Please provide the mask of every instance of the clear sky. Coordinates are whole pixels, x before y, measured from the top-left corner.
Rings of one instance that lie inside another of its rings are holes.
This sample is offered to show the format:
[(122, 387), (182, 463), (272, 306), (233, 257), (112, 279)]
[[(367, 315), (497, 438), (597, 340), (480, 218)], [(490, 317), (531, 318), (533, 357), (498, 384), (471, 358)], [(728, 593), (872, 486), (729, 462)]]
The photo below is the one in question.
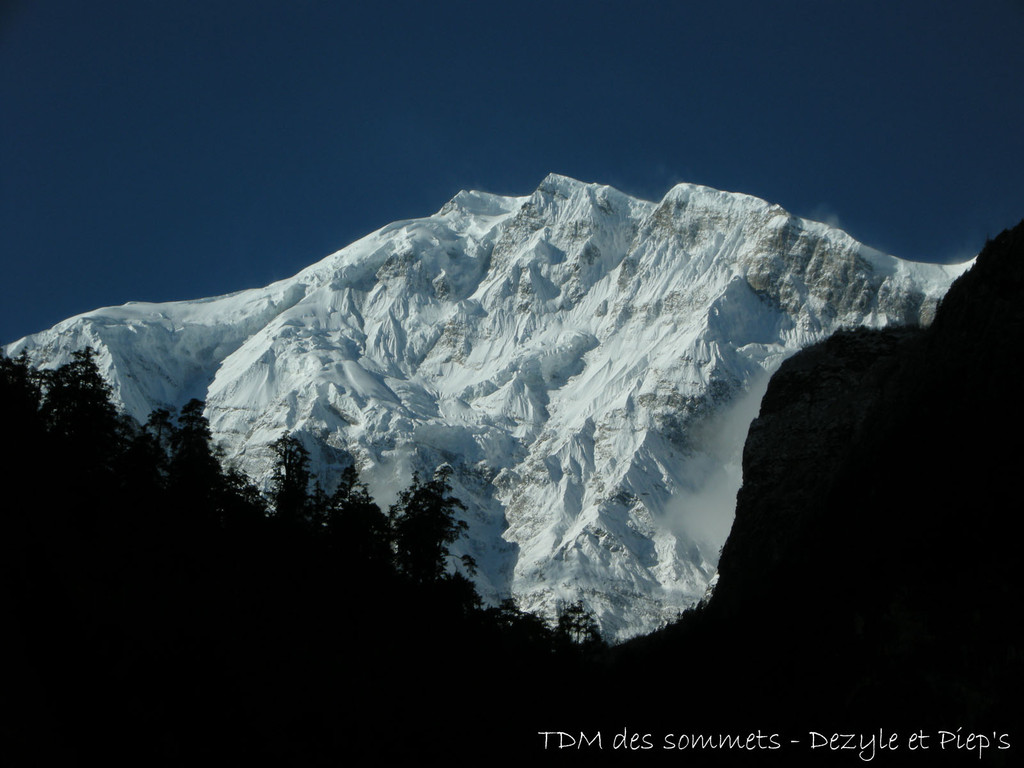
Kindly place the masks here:
[(282, 279), (390, 221), (433, 214), (462, 187), (516, 195), (529, 194), (550, 171), (605, 184), (648, 199), (658, 199), (676, 182), (687, 181), (761, 196), (799, 215), (837, 223), (865, 243), (905, 258), (948, 262), (973, 255), (985, 240), (1024, 217), (1024, 6), (1022, 0), (871, 0), (680, 1), (338, 2), (242, 0), (0, 0), (0, 342), (6, 343), (77, 313), (130, 300), (163, 301), (217, 295)]

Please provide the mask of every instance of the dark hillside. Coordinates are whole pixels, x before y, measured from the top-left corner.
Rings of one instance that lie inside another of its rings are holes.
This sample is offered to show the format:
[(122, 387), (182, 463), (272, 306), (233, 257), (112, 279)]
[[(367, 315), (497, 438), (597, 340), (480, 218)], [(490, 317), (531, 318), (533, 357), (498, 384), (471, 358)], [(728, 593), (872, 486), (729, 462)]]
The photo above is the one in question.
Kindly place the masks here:
[[(714, 728), (772, 726), (803, 734), (840, 729), (978, 733), (988, 735), (981, 765), (1019, 765), (1022, 663), (1018, 613), (1021, 605), (1020, 490), (1024, 332), (1024, 222), (987, 244), (974, 267), (954, 284), (929, 329), (842, 333), (789, 359), (773, 378), (748, 437), (735, 523), (721, 557), (719, 585), (709, 603), (666, 630), (622, 647), (617, 659), (621, 673), (641, 679), (659, 669), (665, 689), (710, 689), (702, 710), (676, 714)], [(943, 757), (978, 762), (978, 753), (948, 748)], [(675, 663), (695, 656), (704, 662), (696, 673)], [(1002, 733), (1013, 747), (996, 749)]]

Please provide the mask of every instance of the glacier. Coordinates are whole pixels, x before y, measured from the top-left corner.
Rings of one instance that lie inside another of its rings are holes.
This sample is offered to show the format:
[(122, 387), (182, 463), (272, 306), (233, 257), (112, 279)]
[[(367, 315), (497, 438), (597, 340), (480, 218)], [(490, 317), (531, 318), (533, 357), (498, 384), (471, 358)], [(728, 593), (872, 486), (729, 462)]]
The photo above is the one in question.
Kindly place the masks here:
[(844, 327), (928, 324), (950, 283), (973, 262), (949, 265), (905, 261), (870, 248), (835, 227), (795, 216), (761, 198), (690, 184), (677, 184), (659, 201), (640, 200), (612, 188), (551, 174), (530, 195), (514, 197), (462, 190), (434, 215), (391, 223), (272, 286), (192, 301), (126, 304), (87, 312), (3, 347), (8, 356), (25, 352), (36, 366), (60, 366), (77, 350), (91, 345), (120, 405), (142, 422), (154, 408), (178, 408), (194, 396), (205, 401), (211, 428), (226, 460), (265, 486), (272, 471), (271, 443), (287, 432), (301, 439), (311, 454), (312, 468), (328, 490), (341, 468), (353, 461), (385, 510), (416, 472), (428, 477), (441, 463), (451, 465), (453, 492), (465, 503), (468, 533), (452, 550), (475, 558), (477, 590), (490, 603), (512, 596), (521, 608), (550, 618), (568, 601), (581, 600), (594, 613), (606, 638), (615, 642), (656, 629), (705, 596), (716, 575), (718, 555), (731, 526), (745, 435), (769, 376), (786, 357)]

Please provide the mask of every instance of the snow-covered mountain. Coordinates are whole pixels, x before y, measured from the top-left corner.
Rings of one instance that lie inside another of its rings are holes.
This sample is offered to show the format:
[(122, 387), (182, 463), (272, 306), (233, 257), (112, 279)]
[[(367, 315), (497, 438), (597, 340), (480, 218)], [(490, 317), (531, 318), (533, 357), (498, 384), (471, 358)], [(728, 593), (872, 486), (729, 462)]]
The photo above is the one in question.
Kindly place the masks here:
[(455, 549), (475, 556), (479, 591), (490, 600), (514, 594), (522, 608), (550, 615), (565, 601), (583, 598), (611, 640), (649, 631), (702, 597), (716, 572), (717, 556), (731, 525), (743, 440), (768, 376), (789, 354), (843, 327), (928, 323), (947, 286), (970, 265), (941, 266), (903, 261), (866, 247), (838, 229), (795, 217), (761, 199), (687, 184), (676, 186), (659, 202), (641, 201), (611, 188), (551, 174), (530, 196), (508, 197), (463, 190), (433, 216), (392, 223), (281, 282), (220, 297), (171, 303), (132, 303), (80, 315), (4, 348), (44, 366), (63, 364), (73, 351), (91, 344), (121, 403), (141, 421), (156, 407), (178, 407), (194, 396), (205, 400), (211, 425), (229, 460), (264, 482), (272, 465), (269, 445), (286, 431), (300, 436), (312, 453), (314, 469), (329, 489), (340, 466), (353, 459), (383, 507), (388, 505), (416, 471), (428, 476), (443, 461), (452, 465), (454, 492), (466, 503), (469, 534)]

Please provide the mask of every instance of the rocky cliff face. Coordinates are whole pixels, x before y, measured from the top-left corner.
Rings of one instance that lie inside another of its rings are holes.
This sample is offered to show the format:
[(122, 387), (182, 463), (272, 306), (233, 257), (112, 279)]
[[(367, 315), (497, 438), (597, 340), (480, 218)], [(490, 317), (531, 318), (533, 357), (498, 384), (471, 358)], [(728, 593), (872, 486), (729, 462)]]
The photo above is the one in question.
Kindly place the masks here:
[(767, 375), (792, 353), (841, 329), (928, 323), (951, 280), (965, 268), (910, 263), (879, 253), (836, 229), (795, 217), (764, 200), (681, 184), (656, 203), (635, 199), (613, 189), (552, 175), (527, 197), (461, 192), (433, 216), (388, 225), (279, 284), (227, 296), (169, 304), (133, 304), (86, 313), (5, 348), (13, 356), (25, 349), (38, 365), (57, 365), (82, 346), (93, 345), (121, 403), (141, 420), (155, 407), (179, 407), (192, 396), (205, 400), (211, 425), (229, 460), (257, 479), (268, 478), (273, 457), (268, 445), (286, 432), (300, 436), (313, 456), (313, 468), (329, 488), (342, 465), (354, 461), (384, 507), (417, 471), (429, 475), (442, 461), (453, 465), (455, 493), (466, 503), (469, 536), (457, 547), (478, 562), (477, 585), (488, 600), (514, 595), (524, 609), (550, 615), (568, 600), (583, 598), (611, 640), (649, 631), (703, 596), (732, 518), (742, 438)]
[[(843, 331), (787, 360), (773, 377), (762, 400), (758, 417), (752, 422), (744, 448), (744, 479), (736, 500), (742, 517), (735, 522), (723, 551), (723, 569), (719, 575), (723, 604), (734, 593), (743, 594), (744, 588), (762, 584), (764, 575), (790, 558), (806, 530), (822, 512), (822, 504), (835, 487), (837, 467), (843, 466), (871, 423), (868, 417), (921, 334), (916, 328), (879, 331)], [(883, 483), (885, 478), (864, 477), (864, 483)], [(895, 466), (888, 472), (899, 473)]]
[[(953, 284), (930, 328), (841, 332), (785, 361), (771, 381), (744, 449), (744, 482), (737, 499), (737, 517), (722, 555), (718, 600), (724, 607), (769, 585), (768, 575), (777, 566), (793, 571), (793, 562), (830, 558), (832, 574), (840, 561), (850, 570), (850, 582), (859, 578), (876, 583), (886, 578), (867, 565), (882, 549), (901, 573), (937, 555), (910, 541), (942, 543), (986, 559), (1003, 544), (990, 538), (989, 525), (1001, 526), (1014, 514), (1000, 504), (1011, 484), (1009, 469), (1017, 453), (1007, 438), (1022, 424), (1022, 408), (1015, 394), (1022, 368), (1019, 356), (1006, 353), (1024, 343), (1020, 297), (1024, 294), (1024, 228), (1018, 227), (989, 244), (974, 267)], [(947, 551), (951, 568), (957, 556)], [(897, 546), (889, 539), (908, 538)]]

